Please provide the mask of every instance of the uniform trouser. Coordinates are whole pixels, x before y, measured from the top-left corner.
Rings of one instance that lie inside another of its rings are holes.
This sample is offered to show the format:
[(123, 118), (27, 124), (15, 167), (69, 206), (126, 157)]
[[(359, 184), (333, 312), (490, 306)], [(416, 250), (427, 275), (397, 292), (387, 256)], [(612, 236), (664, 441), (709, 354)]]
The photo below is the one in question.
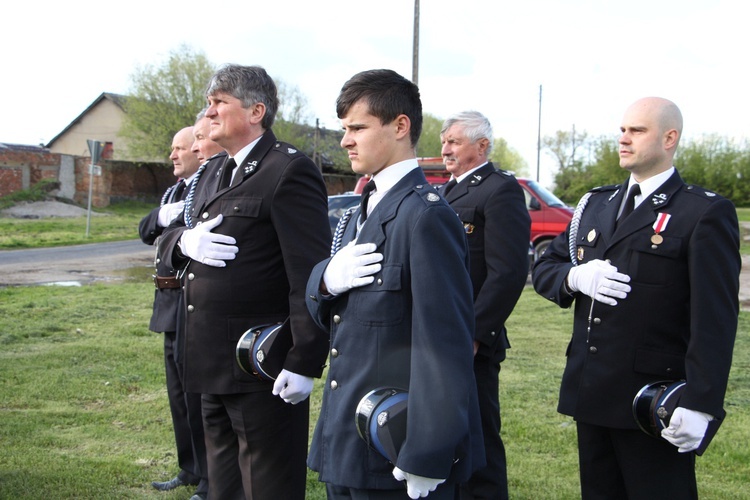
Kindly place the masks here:
[[(356, 489), (326, 484), (327, 496), (328, 500), (409, 500), (410, 498), (407, 493), (406, 484), (403, 489), (395, 490), (374, 490)], [(459, 498), (457, 485), (452, 482), (447, 482), (440, 485), (432, 492), (427, 495), (427, 500), (455, 500)]]
[(164, 332), (164, 352), (167, 390), (172, 418), (177, 454), (178, 464), (181, 470), (179, 476), (183, 481), (192, 484), (198, 484), (199, 480), (207, 478), (206, 453), (201, 408), (201, 398), (200, 394), (185, 393), (182, 381), (182, 368), (176, 359), (176, 332)]
[(295, 405), (288, 404), (268, 390), (258, 392), (223, 395), (203, 394), (203, 417), (207, 451), (210, 500), (238, 500), (242, 499), (263, 500), (304, 500), (306, 486), (309, 413), (309, 398)]
[(686, 500), (698, 498), (694, 466), (695, 458), (694, 453), (679, 453), (677, 448), (665, 440), (647, 435), (639, 430), (612, 429), (578, 422), (577, 424), (582, 500), (617, 500), (622, 499), (653, 500), (676, 499)]
[(478, 500), (482, 499), (503, 500), (508, 499), (507, 470), (505, 448), (500, 435), (501, 425), (499, 394), (499, 383), (500, 363), (481, 355), (474, 358), (474, 371), (478, 393), (478, 397), (487, 465), (473, 473), (468, 482), (461, 485), (461, 500)]

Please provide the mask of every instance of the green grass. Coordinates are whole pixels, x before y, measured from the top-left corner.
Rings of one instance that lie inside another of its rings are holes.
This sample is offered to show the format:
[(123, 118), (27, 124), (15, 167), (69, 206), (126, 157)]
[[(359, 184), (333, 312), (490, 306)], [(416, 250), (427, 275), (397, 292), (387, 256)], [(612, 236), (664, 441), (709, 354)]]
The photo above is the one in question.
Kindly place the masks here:
[(115, 203), (103, 210), (93, 210), (90, 220), (89, 237), (86, 237), (87, 217), (30, 219), (0, 218), (0, 250), (49, 247), (101, 242), (118, 241), (138, 238), (138, 222), (157, 205), (137, 202)]
[[(0, 289), (0, 498), (67, 498), (86, 499), (137, 498), (177, 500), (189, 498), (193, 490), (187, 487), (163, 494), (152, 489), (150, 481), (170, 479), (177, 471), (170, 415), (165, 387), (161, 337), (147, 330), (153, 287), (145, 281), (91, 285), (75, 288), (53, 287), (17, 287)], [(511, 496), (516, 499), (579, 499), (575, 426), (569, 418), (556, 413), (557, 393), (572, 322), (571, 311), (559, 309), (527, 288), (508, 324), (513, 346), (500, 374), (504, 437), (507, 449)], [(750, 498), (747, 488), (750, 464), (750, 313), (742, 312), (727, 400), (728, 418), (706, 454), (697, 461), (699, 488), (703, 499)], [(308, 499), (325, 499), (324, 489), (311, 471), (308, 476)], [(321, 406), (321, 382), (317, 382), (312, 397), (313, 423)]]

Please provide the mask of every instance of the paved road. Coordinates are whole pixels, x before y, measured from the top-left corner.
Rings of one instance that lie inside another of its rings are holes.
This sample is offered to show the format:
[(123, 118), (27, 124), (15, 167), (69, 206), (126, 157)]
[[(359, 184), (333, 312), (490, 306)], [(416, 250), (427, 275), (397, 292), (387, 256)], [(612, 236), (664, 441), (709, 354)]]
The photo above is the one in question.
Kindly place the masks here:
[(97, 258), (109, 256), (115, 258), (124, 254), (129, 255), (147, 250), (149, 254), (154, 253), (152, 249), (139, 240), (133, 240), (104, 243), (98, 243), (61, 247), (15, 250), (0, 251), (0, 265), (17, 265), (52, 260), (78, 260), (88, 258)]
[(128, 240), (126, 241), (89, 244), (63, 247), (0, 251), (0, 286), (68, 282), (88, 283), (94, 281), (109, 281), (123, 278), (123, 269), (151, 267), (153, 263), (154, 249), (138, 240)]

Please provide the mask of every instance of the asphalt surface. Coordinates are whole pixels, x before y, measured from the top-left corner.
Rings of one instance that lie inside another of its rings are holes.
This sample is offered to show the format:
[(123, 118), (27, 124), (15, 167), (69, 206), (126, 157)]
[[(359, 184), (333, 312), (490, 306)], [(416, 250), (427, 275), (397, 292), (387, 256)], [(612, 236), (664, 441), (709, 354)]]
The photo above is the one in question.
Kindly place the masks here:
[(0, 251), (0, 286), (47, 284), (56, 284), (67, 285), (84, 284), (99, 281), (114, 281), (127, 279), (133, 276), (147, 276), (153, 266), (154, 247), (146, 245), (137, 239), (117, 242), (100, 243), (61, 247), (33, 249)]

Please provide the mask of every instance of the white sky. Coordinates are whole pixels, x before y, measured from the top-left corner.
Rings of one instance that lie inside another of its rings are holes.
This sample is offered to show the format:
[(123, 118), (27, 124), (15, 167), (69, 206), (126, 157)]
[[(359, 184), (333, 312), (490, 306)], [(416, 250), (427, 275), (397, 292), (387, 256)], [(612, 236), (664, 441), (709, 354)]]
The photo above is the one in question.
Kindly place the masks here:
[[(489, 117), (497, 137), (502, 137), (528, 161), (531, 177), (536, 174), (539, 89), (542, 85), (542, 137), (561, 129), (616, 136), (624, 109), (640, 96), (657, 95), (674, 100), (684, 113), (686, 138), (714, 134), (740, 139), (747, 137), (750, 112), (747, 21), (750, 16), (750, 3), (740, 0), (513, 0), (421, 0), (419, 84), (425, 111), (441, 118), (465, 109), (476, 109)], [(181, 43), (203, 52), (214, 63), (259, 64), (287, 84), (298, 86), (324, 127), (339, 128), (334, 102), (343, 82), (360, 70), (388, 67), (411, 79), (414, 0), (231, 1), (225, 0), (168, 2), (135, 0), (113, 4), (84, 0), (61, 2), (27, 0), (5, 4), (0, 39), (2, 70), (0, 82), (6, 113), (0, 123), (0, 142), (24, 144), (47, 143), (94, 101), (102, 91), (127, 94), (135, 67), (162, 63)], [(553, 160), (541, 152), (541, 180), (548, 185)]]

